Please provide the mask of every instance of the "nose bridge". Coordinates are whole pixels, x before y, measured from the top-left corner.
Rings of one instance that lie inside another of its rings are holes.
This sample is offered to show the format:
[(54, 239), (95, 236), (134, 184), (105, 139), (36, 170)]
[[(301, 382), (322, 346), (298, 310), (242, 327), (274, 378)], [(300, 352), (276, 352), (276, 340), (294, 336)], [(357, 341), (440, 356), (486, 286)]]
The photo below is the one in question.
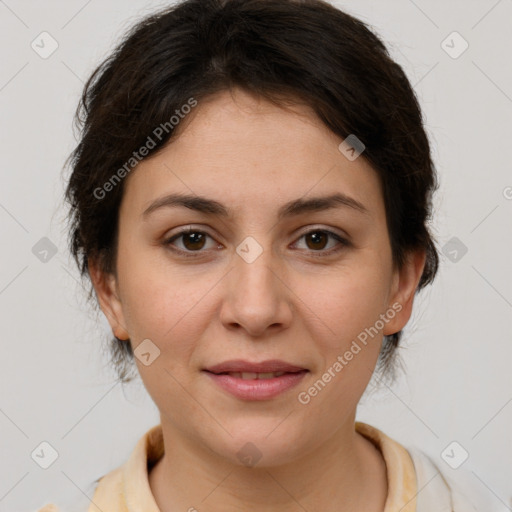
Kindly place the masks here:
[(282, 283), (283, 279), (279, 274), (281, 266), (268, 246), (264, 247), (252, 237), (247, 237), (236, 247), (236, 252), (233, 256), (233, 270), (229, 274), (229, 291), (224, 299), (223, 316), (224, 322), (239, 324), (253, 334), (263, 332), (268, 326), (276, 324), (287, 324), (290, 320), (290, 313), (287, 301), (286, 287)]
[(273, 262), (271, 252), (270, 250), (266, 250), (253, 261), (249, 262), (238, 256), (238, 260), (236, 264), (236, 272), (240, 279), (239, 283), (244, 282), (248, 284), (251, 288), (255, 288), (264, 292), (271, 292), (265, 288), (272, 288), (274, 277), (275, 279), (275, 261)]
[(275, 280), (276, 278), (276, 261), (271, 249), (268, 245), (264, 247), (254, 237), (247, 237), (236, 247), (236, 255), (234, 255), (234, 268), (235, 289), (241, 292), (247, 301), (251, 301), (253, 296), (257, 301), (258, 295), (263, 294), (266, 299), (266, 303), (273, 301), (277, 292)]

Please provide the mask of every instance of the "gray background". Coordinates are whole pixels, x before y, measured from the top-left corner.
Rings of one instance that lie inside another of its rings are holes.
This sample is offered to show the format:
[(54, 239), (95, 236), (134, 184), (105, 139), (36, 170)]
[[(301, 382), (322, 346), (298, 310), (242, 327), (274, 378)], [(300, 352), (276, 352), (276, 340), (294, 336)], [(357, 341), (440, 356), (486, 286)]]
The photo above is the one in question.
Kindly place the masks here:
[[(75, 144), (71, 120), (85, 79), (129, 26), (164, 3), (145, 0), (89, 0), (31, 2), (19, 0), (0, 1), (1, 66), (0, 70), (1, 152), (0, 220), (2, 244), (0, 264), (1, 356), (0, 363), (0, 511), (33, 511), (47, 502), (57, 502), (63, 511), (85, 510), (95, 479), (124, 462), (142, 434), (159, 421), (157, 411), (140, 382), (122, 388), (108, 366), (102, 343), (110, 332), (106, 320), (88, 309), (75, 266), (67, 254), (65, 214), (62, 199), (65, 174), (63, 164)], [(419, 446), (448, 472), (468, 471), (475, 485), (491, 495), (491, 499), (512, 507), (512, 275), (510, 269), (512, 242), (512, 32), (512, 0), (450, 1), (403, 0), (336, 2), (374, 27), (387, 43), (394, 58), (404, 66), (423, 107), (441, 183), (435, 200), (436, 214), (432, 227), (440, 248), (446, 247), (436, 283), (418, 297), (401, 351), (405, 372), (395, 385), (366, 394), (358, 411), (358, 420), (370, 422), (407, 446)], [(440, 454), (454, 439), (470, 454), (459, 470), (449, 468)], [(51, 444), (60, 456), (45, 471), (30, 456), (43, 440)], [(59, 43), (56, 51), (45, 60), (30, 47), (33, 40), (42, 47), (40, 35), (45, 30)], [(464, 46), (451, 32), (456, 31), (470, 44), (466, 51), (454, 58)], [(48, 237), (58, 253), (45, 252), (43, 237)], [(468, 250), (462, 255), (460, 241)]]

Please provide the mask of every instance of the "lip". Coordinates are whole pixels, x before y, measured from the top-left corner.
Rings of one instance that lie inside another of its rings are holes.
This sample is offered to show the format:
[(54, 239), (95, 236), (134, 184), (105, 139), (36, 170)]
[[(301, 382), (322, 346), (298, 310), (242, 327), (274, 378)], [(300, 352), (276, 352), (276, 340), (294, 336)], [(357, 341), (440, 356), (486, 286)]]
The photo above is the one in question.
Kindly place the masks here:
[[(269, 400), (282, 394), (299, 384), (302, 380), (309, 370), (280, 360), (269, 360), (257, 363), (240, 360), (231, 360), (212, 366), (202, 371), (217, 385), (222, 389), (239, 399), (253, 401)], [(283, 375), (267, 379), (243, 379), (240, 377), (229, 375), (223, 372), (259, 373), (285, 372)]]
[(235, 360), (229, 360), (209, 367), (204, 370), (216, 374), (230, 372), (241, 372), (260, 373), (281, 372), (292, 373), (306, 370), (306, 368), (290, 364), (284, 361), (275, 359), (258, 362), (252, 362), (239, 359)]
[(278, 377), (266, 379), (254, 379), (247, 380), (226, 374), (215, 374), (205, 370), (205, 374), (224, 390), (237, 398), (244, 400), (267, 400), (275, 397), (289, 390), (299, 384), (299, 383), (309, 371), (303, 370), (298, 372), (286, 373)]

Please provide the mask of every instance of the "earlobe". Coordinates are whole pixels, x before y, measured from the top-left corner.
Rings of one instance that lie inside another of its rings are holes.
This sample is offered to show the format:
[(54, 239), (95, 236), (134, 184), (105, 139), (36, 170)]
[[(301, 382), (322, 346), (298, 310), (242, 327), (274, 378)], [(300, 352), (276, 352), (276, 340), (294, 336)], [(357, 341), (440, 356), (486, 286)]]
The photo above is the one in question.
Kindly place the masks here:
[(406, 257), (406, 261), (401, 269), (397, 270), (393, 278), (393, 292), (390, 298), (388, 308), (396, 313), (383, 330), (383, 335), (391, 335), (403, 329), (407, 323), (411, 316), (415, 293), (422, 275), (426, 259), (426, 250), (416, 250), (408, 253)]
[(95, 261), (89, 260), (88, 266), (90, 278), (96, 293), (99, 305), (101, 309), (108, 321), (114, 334), (118, 339), (125, 340), (129, 340), (129, 335), (125, 325), (124, 315), (116, 278), (112, 273), (106, 273), (100, 269), (98, 264)]

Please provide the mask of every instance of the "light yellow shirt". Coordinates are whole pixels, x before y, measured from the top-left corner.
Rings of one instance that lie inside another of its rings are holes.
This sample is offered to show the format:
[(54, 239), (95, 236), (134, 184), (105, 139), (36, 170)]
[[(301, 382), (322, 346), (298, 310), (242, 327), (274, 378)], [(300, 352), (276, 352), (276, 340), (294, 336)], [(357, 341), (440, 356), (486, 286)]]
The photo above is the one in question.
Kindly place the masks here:
[[(151, 491), (148, 475), (151, 468), (162, 456), (164, 452), (164, 445), (161, 425), (156, 425), (149, 430), (138, 442), (127, 461), (121, 466), (113, 470), (102, 478), (97, 485), (91, 504), (87, 512), (160, 512)], [(383, 512), (416, 512), (416, 501), (417, 487), (415, 470), (413, 462), (407, 450), (400, 444), (386, 435), (378, 429), (362, 422), (355, 422), (355, 430), (371, 441), (381, 452), (386, 463), (388, 484), (388, 494)], [(56, 506), (51, 504), (43, 507), (39, 512), (60, 512)]]

